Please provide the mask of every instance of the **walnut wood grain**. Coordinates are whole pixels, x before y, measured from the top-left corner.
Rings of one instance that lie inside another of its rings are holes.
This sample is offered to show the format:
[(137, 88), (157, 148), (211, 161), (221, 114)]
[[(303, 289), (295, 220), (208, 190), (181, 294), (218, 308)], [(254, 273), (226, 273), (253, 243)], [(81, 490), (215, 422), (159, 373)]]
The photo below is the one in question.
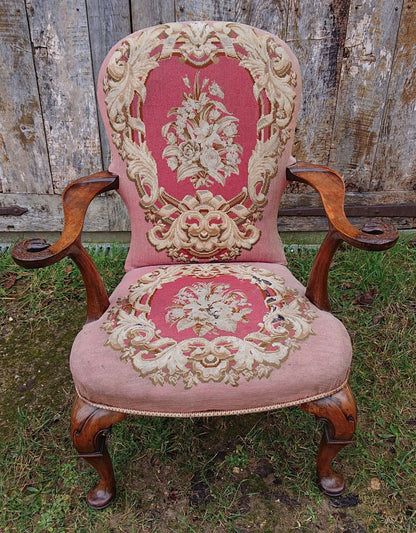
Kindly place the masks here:
[(94, 262), (79, 240), (76, 246), (72, 247), (69, 257), (75, 262), (81, 273), (86, 288), (87, 304), (86, 323), (96, 320), (101, 317), (109, 305), (109, 301), (105, 286), (100, 274)]
[(342, 241), (339, 237), (338, 233), (331, 227), (321, 245), (315, 258), (310, 272), (305, 294), (310, 301), (320, 309), (330, 311), (331, 309), (328, 293), (328, 275), (332, 257)]
[(39, 268), (54, 264), (64, 257), (68, 256), (76, 263), (82, 275), (85, 284), (87, 296), (87, 322), (98, 319), (108, 307), (108, 298), (103, 281), (94, 263), (81, 243), (80, 237), (87, 208), (94, 197), (101, 193), (118, 187), (118, 177), (108, 172), (104, 171), (79, 179), (66, 188), (62, 196), (65, 222), (63, 233), (57, 242), (51, 245), (43, 239), (28, 239), (16, 245), (11, 252), (14, 260), (21, 266), (28, 268)]
[(89, 506), (95, 509), (102, 509), (108, 506), (115, 497), (116, 490), (114, 473), (110, 456), (106, 447), (106, 438), (110, 432), (112, 425), (124, 419), (126, 415), (122, 413), (97, 408), (90, 405), (85, 402), (76, 394), (73, 404), (71, 422), (71, 435), (73, 443), (78, 452), (79, 457), (83, 458), (96, 470), (100, 477), (99, 483), (90, 490), (86, 498)]
[(287, 168), (287, 179), (290, 181), (297, 181), (309, 184), (319, 192), (327, 216), (330, 223), (339, 234), (340, 238), (345, 241), (356, 247), (368, 250), (384, 250), (390, 248), (397, 240), (399, 236), (398, 232), (393, 226), (379, 222), (375, 222), (368, 223), (360, 229), (353, 226), (346, 217), (344, 210), (345, 184), (340, 175), (330, 168), (310, 163), (299, 162)]
[(352, 225), (346, 217), (344, 210), (345, 184), (340, 175), (330, 168), (305, 162), (298, 162), (287, 168), (287, 180), (292, 181), (297, 181), (308, 184), (317, 190), (320, 195), (329, 223), (329, 231), (319, 250), (312, 267), (307, 286), (306, 295), (319, 309), (330, 311), (327, 285), (329, 268), (333, 255), (343, 240), (354, 246), (366, 250), (384, 250), (393, 246), (399, 237), (398, 230), (389, 224), (379, 221), (370, 221), (366, 223), (359, 229)]
[(333, 395), (326, 398), (303, 404), (299, 407), (306, 412), (316, 416), (320, 420), (326, 421), (326, 425), (318, 453), (317, 466), (317, 473), (319, 486), (325, 493), (331, 496), (337, 496), (343, 493), (345, 489), (345, 482), (342, 476), (331, 469), (331, 465), (332, 461), (335, 457), (347, 444), (351, 445), (356, 426), (356, 408), (354, 398), (348, 383), (345, 387)]

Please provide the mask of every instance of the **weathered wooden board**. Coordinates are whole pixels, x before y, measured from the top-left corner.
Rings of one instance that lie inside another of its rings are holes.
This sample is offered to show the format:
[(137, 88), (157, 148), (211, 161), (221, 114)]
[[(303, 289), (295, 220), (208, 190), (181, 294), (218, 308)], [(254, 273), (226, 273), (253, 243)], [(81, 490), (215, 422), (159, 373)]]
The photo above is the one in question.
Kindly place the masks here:
[(99, 70), (103, 61), (107, 54), (114, 44), (132, 32), (130, 8), (129, 0), (107, 0), (103, 2), (100, 0), (86, 0), (88, 23), (94, 78), (95, 84), (97, 81)]
[[(102, 63), (110, 49), (120, 40), (132, 32), (130, 8), (129, 0), (107, 0), (104, 2), (100, 0), (86, 0), (88, 23), (94, 79), (95, 88), (97, 86), (98, 74)], [(110, 161), (110, 152), (109, 143), (100, 114), (98, 113), (103, 163), (103, 168), (108, 168)]]
[[(294, 231), (302, 232), (319, 231), (328, 231), (328, 220), (324, 217), (317, 217), (313, 216), (311, 217), (279, 217), (277, 226), (279, 232)], [(404, 230), (414, 230), (416, 227), (416, 219), (412, 218), (401, 218), (393, 217), (395, 218), (383, 217), (383, 221), (393, 224), (397, 229)], [(364, 218), (353, 218), (355, 217), (349, 219), (354, 226), (358, 228), (362, 227), (366, 221)]]
[(235, 2), (236, 6), (235, 9), (236, 21), (245, 23), (270, 32), (285, 40), (286, 37), (287, 22), (290, 0), (245, 0)]
[(27, 4), (27, 12), (33, 45), (38, 82), (47, 140), (53, 182), (55, 191), (60, 191), (72, 180), (100, 169), (102, 165), (99, 132), (93, 80), (91, 58), (85, 2), (81, 0), (67, 0), (57, 5), (54, 0), (29, 0)]
[(120, 196), (115, 192), (110, 192), (111, 198), (109, 198), (108, 202), (109, 230), (117, 232), (120, 231), (130, 231), (130, 221), (127, 210)]
[[(42, 232), (61, 231), (63, 227), (63, 213), (60, 195), (37, 195), (26, 193), (19, 194), (2, 194), (4, 205), (18, 205), (28, 209), (27, 213), (20, 216), (0, 216), (0, 233), (33, 232)], [(126, 232), (130, 230), (130, 224), (126, 209), (119, 196), (114, 193), (94, 199), (88, 210), (84, 230), (91, 232)], [(321, 231), (326, 229), (327, 223), (325, 217), (281, 217), (277, 220), (280, 231)], [(357, 194), (347, 193), (346, 205), (361, 205), (381, 203), (393, 203), (398, 200), (394, 191), (387, 192), (373, 193), (369, 197), (367, 193)], [(311, 207), (322, 205), (318, 195), (296, 195), (290, 194), (283, 197), (281, 208), (297, 207), (301, 205)], [(416, 227), (416, 219), (403, 217), (390, 219), (399, 229), (410, 229)], [(351, 220), (358, 228), (365, 222), (365, 218), (352, 218)], [(413, 201), (403, 192), (398, 199), (407, 203)]]
[(134, 31), (162, 23), (175, 21), (175, 0), (131, 0), (132, 26)]
[[(414, 203), (416, 206), (416, 191), (402, 191), (390, 190), (388, 191), (366, 192), (347, 192), (345, 196), (345, 205), (368, 205), (401, 204)], [(282, 198), (280, 208), (291, 208), (300, 206), (305, 207), (313, 207), (323, 205), (317, 192), (308, 193), (310, 192), (297, 193), (285, 192)], [(312, 190), (309, 186), (307, 191)]]
[(254, 26), (270, 32), (285, 40), (287, 36), (287, 26), (290, 3), (288, 0), (251, 0), (246, 2), (242, 2), (241, 10), (240, 21)]
[(351, 4), (342, 70), (337, 102), (337, 110), (334, 124), (330, 157), (330, 165), (334, 165), (343, 174), (349, 190), (369, 191), (372, 171), (390, 77), (393, 55), (400, 19), (402, 0), (390, 0), (384, 3), (377, 0), (353, 0)]
[(0, 191), (11, 192), (53, 193), (44, 129), (34, 67), (29, 31), (27, 23), (24, 0), (3, 0), (0, 9), (0, 61), (1, 79), (0, 102)]
[[(363, 206), (367, 205), (406, 204), (413, 202), (416, 206), (416, 191), (398, 191), (393, 190), (389, 191), (369, 192), (364, 193), (354, 192), (347, 192), (345, 198), (345, 205)], [(109, 231), (130, 231), (130, 220), (125, 206), (118, 193), (110, 192), (107, 205), (109, 220)], [(283, 231), (320, 231), (326, 228), (326, 219), (321, 217), (302, 218), (290, 217), (279, 217), (278, 225)], [(317, 192), (307, 193), (292, 193), (288, 192), (283, 195), (280, 207), (282, 209), (301, 206), (306, 207), (319, 207), (323, 205)], [(416, 220), (411, 218), (403, 218), (393, 218), (391, 222), (401, 229), (408, 229), (416, 227)], [(365, 221), (362, 217), (354, 220), (358, 227), (362, 226)]]
[(282, 38), (285, 38), (289, 0), (226, 0), (222, 1), (218, 0), (208, 0), (203, 2), (194, 0), (180, 0), (176, 2), (176, 20), (184, 21), (187, 20), (218, 20), (235, 21), (251, 25), (274, 33)]
[(303, 84), (302, 106), (299, 115), (294, 154), (300, 160), (304, 159), (321, 164), (327, 164), (329, 156), (331, 135), (336, 106), (336, 100), (340, 71), (340, 63), (344, 47), (347, 23), (347, 17), (350, 0), (332, 0), (328, 1), (292, 0), (288, 16), (288, 23), (286, 40), (298, 58), (302, 72)]
[[(18, 205), (29, 210), (20, 216), (0, 216), (0, 232), (45, 231), (45, 232), (56, 231), (61, 231), (63, 228), (63, 213), (61, 196), (44, 194), (40, 195), (36, 194), (2, 194), (2, 200), (5, 205)], [(107, 231), (109, 226), (108, 207), (108, 202), (106, 197), (98, 197), (93, 200), (87, 212), (86, 221), (84, 227), (85, 231)]]
[[(18, 204), (29, 208), (28, 213), (18, 217), (0, 217), (0, 231), (46, 231), (61, 224), (60, 196), (47, 194), (59, 191), (71, 180), (101, 168), (101, 153), (105, 167), (108, 163), (108, 144), (101, 128), (101, 152), (93, 76), (96, 80), (100, 64), (113, 44), (132, 31), (148, 26), (174, 20), (235, 20), (267, 30), (287, 40), (299, 59), (303, 75), (303, 100), (296, 137), (295, 154), (298, 158), (331, 165), (346, 178), (348, 189), (346, 203), (367, 205), (416, 202), (416, 9), (414, 0), (206, 0), (66, 0), (57, 3), (52, 0), (3, 0), (0, 7), (0, 65), (3, 72), (0, 95), (0, 185), (5, 193), (0, 199), (0, 205)], [(129, 231), (129, 221), (123, 203), (111, 192), (107, 197), (96, 200), (89, 214), (91, 231)], [(320, 205), (319, 196), (299, 184), (291, 184), (282, 200), (282, 207)], [(320, 217), (298, 219), (287, 217), (278, 221), (280, 228), (286, 230), (320, 230), (327, 225)], [(414, 219), (393, 219), (401, 228), (414, 227)]]
[(212, 20), (239, 21), (237, 18), (237, 13), (241, 14), (243, 10), (243, 6), (249, 2), (245, 2), (232, 0), (206, 0), (202, 2), (197, 0), (177, 0), (175, 5), (176, 7), (176, 20), (180, 21), (193, 20)]
[(405, 0), (403, 8), (388, 92), (375, 160), (370, 182), (371, 189), (414, 191), (416, 195), (416, 50), (416, 2), (412, 0)]

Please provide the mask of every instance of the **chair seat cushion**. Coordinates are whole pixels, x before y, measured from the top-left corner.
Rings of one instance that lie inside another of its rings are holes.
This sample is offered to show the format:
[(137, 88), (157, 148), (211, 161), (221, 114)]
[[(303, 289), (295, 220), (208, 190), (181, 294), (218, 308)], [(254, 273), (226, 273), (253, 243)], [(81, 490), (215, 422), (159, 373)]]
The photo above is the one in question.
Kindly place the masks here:
[(344, 326), (329, 313), (318, 309), (304, 297), (305, 289), (283, 265), (264, 263), (210, 263), (137, 268), (127, 273), (111, 297), (108, 311), (98, 320), (85, 326), (75, 339), (71, 355), (71, 370), (78, 393), (88, 403), (112, 410), (164, 416), (187, 416), (231, 414), (268, 410), (301, 403), (330, 395), (340, 389), (347, 379), (351, 358), (351, 343)]

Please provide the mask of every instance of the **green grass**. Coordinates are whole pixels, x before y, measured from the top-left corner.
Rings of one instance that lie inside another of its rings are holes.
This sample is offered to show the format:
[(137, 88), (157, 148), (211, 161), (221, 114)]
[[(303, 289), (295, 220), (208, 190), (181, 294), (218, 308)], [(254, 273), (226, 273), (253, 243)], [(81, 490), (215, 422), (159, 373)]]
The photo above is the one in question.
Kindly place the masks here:
[[(253, 415), (192, 420), (132, 417), (115, 426), (109, 443), (118, 482), (118, 496), (112, 507), (100, 512), (91, 511), (84, 503), (85, 492), (97, 480), (94, 470), (76, 458), (68, 430), (73, 391), (67, 360), (73, 338), (82, 325), (85, 311), (85, 298), (79, 273), (67, 260), (44, 270), (24, 271), (12, 263), (8, 254), (0, 255), (0, 358), (2, 371), (0, 377), (0, 531), (69, 532), (260, 532), (313, 531), (338, 532), (408, 532), (416, 530), (416, 330), (415, 321), (416, 297), (416, 246), (404, 241), (388, 252), (370, 253), (347, 248), (337, 253), (330, 276), (330, 294), (334, 313), (343, 321), (353, 338), (354, 356), (350, 380), (359, 408), (359, 423), (354, 444), (345, 448), (336, 461), (348, 481), (349, 491), (338, 508), (317, 489), (314, 476), (315, 460), (321, 429), (310, 416), (295, 408)], [(113, 290), (122, 275), (125, 249), (115, 247), (110, 254), (93, 254), (109, 291)], [(307, 249), (289, 254), (290, 268), (305, 284), (315, 252)]]

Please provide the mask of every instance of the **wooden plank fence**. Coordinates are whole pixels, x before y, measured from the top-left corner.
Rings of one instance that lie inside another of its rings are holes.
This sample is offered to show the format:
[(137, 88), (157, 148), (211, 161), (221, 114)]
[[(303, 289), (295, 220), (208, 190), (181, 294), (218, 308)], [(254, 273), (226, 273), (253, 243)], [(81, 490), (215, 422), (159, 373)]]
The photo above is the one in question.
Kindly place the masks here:
[[(0, 232), (49, 231), (63, 226), (59, 194), (71, 180), (108, 166), (109, 148), (97, 111), (95, 88), (99, 67), (107, 52), (120, 38), (143, 27), (175, 20), (235, 20), (273, 32), (287, 41), (299, 58), (304, 80), (303, 102), (296, 132), (295, 153), (296, 158), (332, 166), (344, 176), (347, 184), (347, 203), (372, 205), (393, 204), (399, 207), (394, 222), (401, 228), (416, 228), (414, 215), (400, 209), (401, 204), (416, 205), (416, 0), (64, 0), (0, 0), (0, 62), (2, 74), (0, 100), (0, 207), (18, 205), (28, 210), (22, 216), (0, 216)], [(86, 229), (90, 231), (128, 231), (128, 221), (120, 201), (111, 194), (104, 198), (96, 199), (88, 217)], [(291, 185), (284, 197), (282, 208), (319, 206), (317, 195), (301, 185)], [(320, 217), (283, 217), (278, 221), (282, 230), (307, 230), (325, 229), (327, 223)]]

